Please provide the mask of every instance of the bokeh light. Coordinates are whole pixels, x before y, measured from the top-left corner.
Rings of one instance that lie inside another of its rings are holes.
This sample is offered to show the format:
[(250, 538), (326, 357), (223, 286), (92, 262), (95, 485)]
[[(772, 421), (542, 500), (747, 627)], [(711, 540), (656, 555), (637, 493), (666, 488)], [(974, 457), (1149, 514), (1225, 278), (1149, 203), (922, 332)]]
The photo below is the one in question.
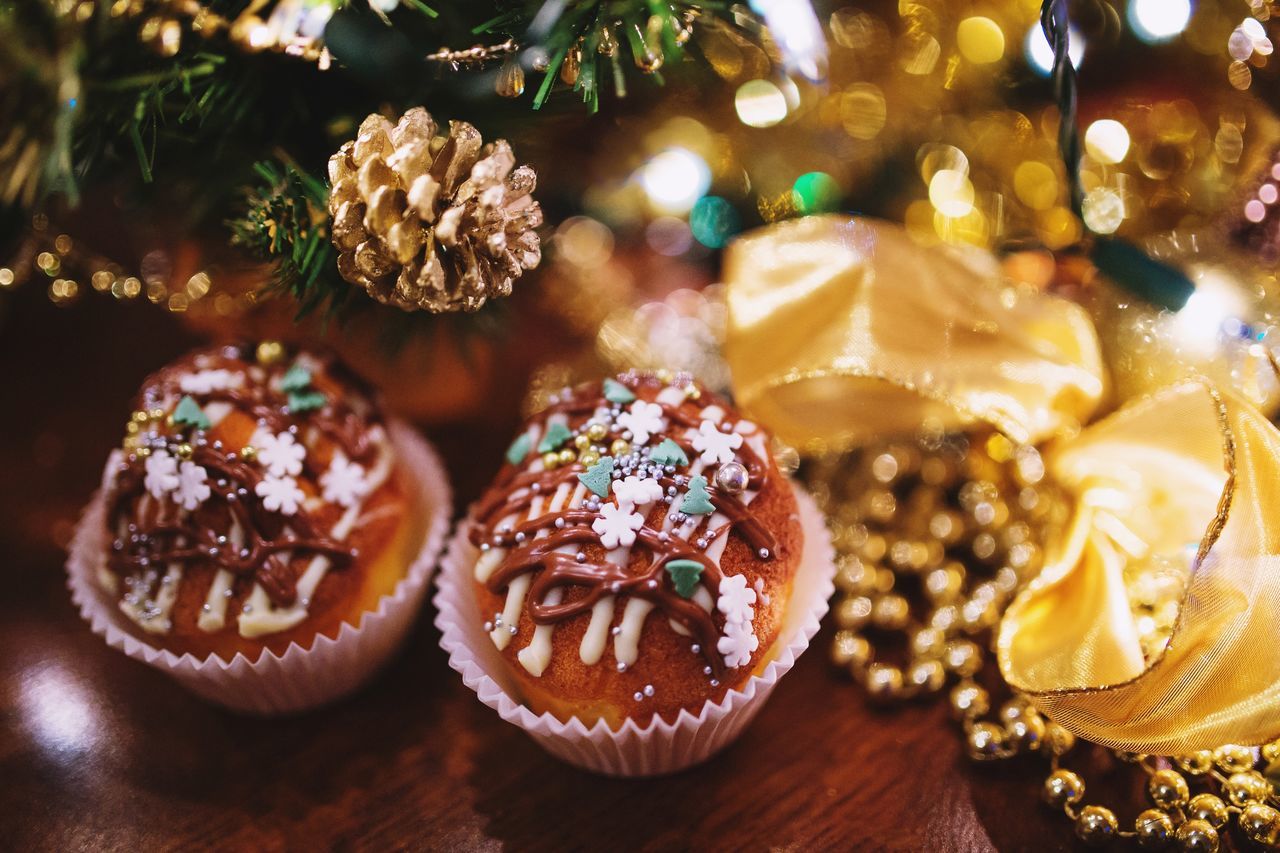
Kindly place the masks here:
[(711, 172), (706, 162), (696, 154), (684, 148), (675, 147), (665, 150), (651, 158), (639, 171), (639, 181), (653, 206), (666, 213), (677, 214), (687, 213), (708, 190), (711, 180)]
[(1117, 164), (1124, 160), (1130, 145), (1130, 135), (1122, 123), (1111, 119), (1101, 119), (1090, 124), (1085, 134), (1085, 146), (1090, 156), (1100, 164), (1111, 165)]
[(855, 139), (864, 140), (874, 139), (884, 127), (887, 117), (887, 106), (883, 91), (873, 83), (854, 83), (840, 96), (839, 107), (840, 120), (847, 133)]
[(611, 257), (614, 247), (614, 233), (603, 223), (586, 216), (575, 216), (565, 220), (556, 230), (555, 245), (560, 256), (576, 266), (589, 269), (604, 265)]
[(792, 195), (796, 209), (803, 214), (835, 211), (839, 208), (842, 193), (839, 185), (834, 178), (824, 172), (816, 171), (801, 175), (793, 184)]
[(1055, 170), (1045, 163), (1037, 160), (1028, 160), (1019, 164), (1014, 170), (1014, 190), (1018, 200), (1034, 211), (1047, 211), (1057, 203), (1060, 193), (1058, 178)]
[(1175, 325), (1180, 346), (1192, 352), (1207, 354), (1212, 353), (1217, 345), (1225, 322), (1243, 316), (1248, 307), (1242, 300), (1240, 284), (1222, 270), (1213, 267), (1197, 266), (1190, 271), (1197, 287), (1185, 305), (1175, 316)]
[(704, 196), (694, 205), (689, 218), (689, 226), (694, 238), (703, 245), (714, 249), (723, 248), (740, 229), (740, 220), (736, 210), (726, 199), (718, 196)]
[(684, 221), (672, 216), (662, 216), (653, 220), (647, 227), (645, 232), (646, 242), (653, 251), (664, 256), (676, 257), (688, 251), (693, 246), (693, 237), (689, 225)]
[(959, 22), (957, 33), (957, 44), (960, 52), (965, 59), (976, 64), (990, 64), (998, 61), (1004, 56), (1005, 42), (1004, 35), (998, 24), (990, 18), (974, 15)]
[(787, 117), (788, 109), (787, 98), (778, 86), (767, 80), (759, 79), (746, 82), (739, 87), (735, 96), (735, 108), (740, 121), (748, 126), (761, 128), (776, 125)]
[[(1038, 23), (1029, 29), (1026, 37), (1024, 47), (1029, 65), (1042, 76), (1047, 76), (1051, 73), (1053, 64), (1053, 50)], [(1086, 46), (1084, 37), (1073, 25), (1069, 30), (1068, 58), (1074, 68), (1079, 69), (1083, 61)]]
[(1191, 0), (1130, 0), (1127, 12), (1128, 21), (1139, 39), (1149, 43), (1156, 43), (1170, 40), (1184, 31), (1190, 19), (1192, 10)]
[(1090, 191), (1084, 199), (1082, 215), (1086, 226), (1093, 232), (1099, 234), (1110, 234), (1115, 232), (1125, 219), (1125, 203), (1119, 192), (1109, 187), (1099, 187)]
[(953, 169), (941, 169), (934, 174), (929, 184), (929, 198), (935, 209), (945, 217), (958, 218), (968, 215), (973, 210), (974, 190), (972, 184), (964, 173)]

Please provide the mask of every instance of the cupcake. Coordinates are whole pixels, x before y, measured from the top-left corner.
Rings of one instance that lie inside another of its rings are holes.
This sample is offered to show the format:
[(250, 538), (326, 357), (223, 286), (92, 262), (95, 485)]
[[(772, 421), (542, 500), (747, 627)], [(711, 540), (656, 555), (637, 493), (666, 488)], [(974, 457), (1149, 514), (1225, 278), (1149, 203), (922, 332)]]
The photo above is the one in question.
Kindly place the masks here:
[[(768, 434), (687, 376), (631, 372), (559, 394), (516, 438), (492, 487), (474, 506), (450, 555), (438, 602), (452, 664), (467, 676), (472, 663), (534, 717), (572, 724), (576, 732), (672, 732), (749, 704), (769, 666), (786, 654), (788, 667), (817, 626), (830, 586), (830, 548), (820, 518), (773, 461)], [(710, 753), (686, 748), (696, 737), (689, 731), (680, 755), (644, 764), (638, 772), (662, 772)], [(629, 772), (614, 762), (575, 755), (565, 757), (606, 772)], [(654, 745), (636, 743), (637, 756)]]
[[(291, 710), (334, 697), (336, 688), (350, 688), (386, 655), (412, 620), (449, 515), (448, 489), (432, 451), (404, 425), (390, 424), (369, 392), (329, 355), (286, 352), (279, 344), (265, 343), (255, 347), (226, 347), (195, 352), (152, 375), (142, 386), (121, 447), (109, 460), (101, 489), (76, 538), (70, 565), (72, 586), (88, 618), (115, 644), (186, 676), (212, 660), (222, 665), (205, 668), (223, 683), (230, 661), (241, 671), (275, 679), (279, 701), (266, 700), (254, 677), (230, 686), (194, 676), (196, 688), (227, 705), (262, 711)], [(309, 653), (318, 650), (329, 663), (320, 668)]]

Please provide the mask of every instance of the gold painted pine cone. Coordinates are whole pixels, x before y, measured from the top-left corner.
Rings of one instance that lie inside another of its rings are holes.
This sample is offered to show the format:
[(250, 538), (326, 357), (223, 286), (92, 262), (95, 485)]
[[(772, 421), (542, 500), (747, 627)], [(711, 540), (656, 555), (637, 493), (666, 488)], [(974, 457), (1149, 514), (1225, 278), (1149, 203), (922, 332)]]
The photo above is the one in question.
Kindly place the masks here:
[(467, 122), (451, 122), (447, 136), (437, 135), (437, 125), (425, 108), (408, 110), (395, 125), (376, 113), (363, 120), (357, 138), (344, 144), (329, 160), (331, 236), (339, 252), (338, 268), (345, 280), (364, 288), (375, 300), (407, 310), (476, 311), (487, 299), (510, 295), (514, 280), (538, 265), (542, 255), (536, 229), (542, 222), (542, 211), (531, 195), (536, 183), (536, 172), (527, 165), (516, 168), (514, 154), (505, 139), (484, 146), (479, 132)]

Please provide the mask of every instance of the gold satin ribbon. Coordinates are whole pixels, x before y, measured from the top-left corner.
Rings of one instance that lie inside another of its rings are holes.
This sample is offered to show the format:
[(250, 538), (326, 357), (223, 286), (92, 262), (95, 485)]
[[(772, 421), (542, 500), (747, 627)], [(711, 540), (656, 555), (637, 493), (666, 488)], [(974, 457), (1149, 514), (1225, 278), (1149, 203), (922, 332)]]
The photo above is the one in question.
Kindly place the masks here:
[(847, 446), (873, 436), (914, 432), (924, 422), (948, 430), (980, 420), (991, 423), (1017, 442), (1033, 442), (1074, 429), (1094, 410), (1104, 391), (1104, 374), (1094, 328), (1081, 307), (1058, 298), (1005, 285), (991, 256), (945, 249), (921, 250), (900, 227), (873, 220), (817, 215), (787, 222), (746, 235), (733, 244), (726, 257), (728, 332), (724, 347), (738, 403), (786, 441), (804, 450)]
[[(1261, 744), (1280, 733), (1280, 432), (1243, 399), (1198, 382), (1181, 385), (1124, 409), (1047, 454), (1047, 468), (1076, 501), (1071, 531), (1047, 553), (1045, 569), (1009, 606), (999, 628), (997, 650), (1002, 674), (1013, 688), (1027, 693), (1044, 712), (1067, 728), (1105, 746), (1149, 754), (1181, 754), (1226, 743)], [(1144, 662), (1123, 576), (1127, 566), (1146, 561), (1185, 566), (1190, 577), (1168, 645), (1155, 660)]]
[[(1019, 441), (1053, 440), (1045, 450), (1047, 466), (1075, 504), (1071, 525), (1046, 547), (1046, 568), (1008, 609), (998, 630), (997, 651), (1003, 678), (1076, 735), (1113, 748), (1153, 754), (1177, 754), (1227, 743), (1264, 743), (1280, 731), (1280, 432), (1246, 402), (1200, 382), (1188, 383), (1126, 408), (1078, 433), (1102, 397), (1105, 382), (1092, 324), (1077, 306), (1052, 296), (1016, 291), (1002, 283), (993, 259), (974, 261), (950, 250), (920, 248), (899, 227), (863, 219), (812, 217), (757, 231), (732, 245), (725, 263), (729, 320), (725, 350), (739, 403), (787, 442), (806, 448), (840, 447), (874, 436), (912, 434), (924, 427), (953, 428), (984, 420)], [(1124, 573), (1153, 561), (1185, 570), (1189, 578), (1167, 646), (1151, 660), (1144, 659)]]

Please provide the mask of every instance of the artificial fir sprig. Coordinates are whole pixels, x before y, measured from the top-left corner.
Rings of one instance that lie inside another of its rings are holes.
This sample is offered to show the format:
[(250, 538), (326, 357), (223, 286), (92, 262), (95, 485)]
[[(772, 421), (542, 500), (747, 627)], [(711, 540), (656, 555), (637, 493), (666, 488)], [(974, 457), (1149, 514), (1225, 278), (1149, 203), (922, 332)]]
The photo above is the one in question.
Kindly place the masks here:
[(326, 317), (338, 314), (355, 292), (337, 273), (335, 249), (331, 241), (327, 209), (328, 189), (323, 180), (306, 172), (284, 155), (275, 160), (258, 162), (253, 168), (259, 182), (246, 193), (243, 211), (228, 223), (232, 233), (232, 242), (258, 258), (273, 262), (276, 270), (267, 290), (292, 297), (298, 304), (297, 317), (302, 318), (320, 309)]
[(532, 104), (538, 109), (548, 100), (558, 78), (573, 88), (593, 112), (598, 108), (604, 81), (611, 80), (617, 95), (625, 98), (627, 85), (624, 64), (628, 59), (643, 73), (661, 83), (660, 68), (681, 57), (696, 18), (713, 15), (731, 23), (733, 17), (724, 3), (654, 2), (647, 0), (569, 0), (555, 3), (529, 2), (524, 9), (510, 10), (474, 28), (477, 34), (500, 32), (514, 36), (539, 55), (535, 67), (545, 73)]

